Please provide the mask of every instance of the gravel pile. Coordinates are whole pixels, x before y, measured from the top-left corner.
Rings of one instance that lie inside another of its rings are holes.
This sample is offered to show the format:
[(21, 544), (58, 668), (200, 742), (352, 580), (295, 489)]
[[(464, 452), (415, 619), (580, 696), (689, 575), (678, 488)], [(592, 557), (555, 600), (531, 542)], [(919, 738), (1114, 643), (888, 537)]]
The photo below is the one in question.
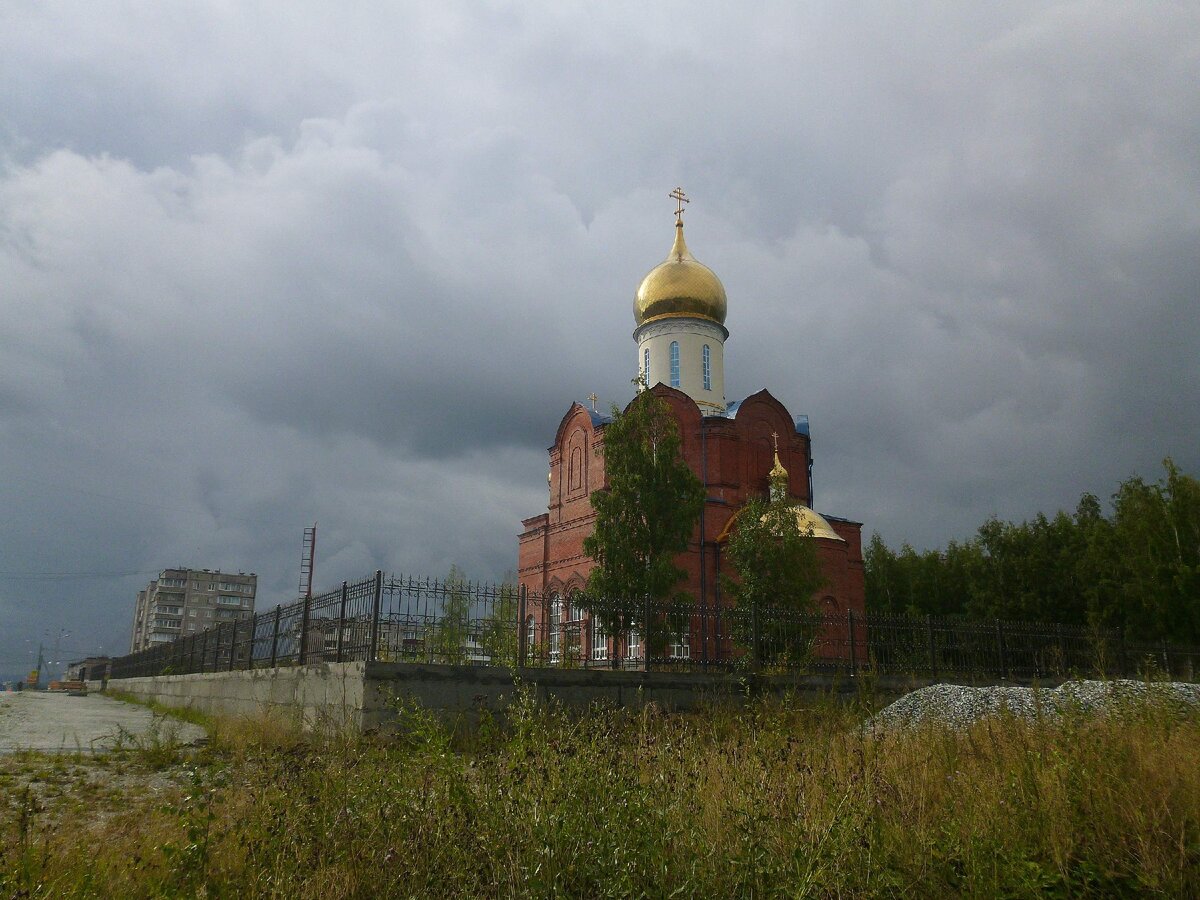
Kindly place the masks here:
[(965, 727), (984, 717), (1004, 712), (1031, 722), (1039, 716), (1052, 720), (1064, 712), (1075, 711), (1091, 712), (1112, 710), (1133, 703), (1158, 702), (1180, 707), (1200, 708), (1200, 685), (1175, 682), (1149, 683), (1133, 680), (1069, 681), (1054, 689), (1007, 686), (974, 687), (946, 684), (933, 685), (913, 691), (882, 710), (866, 723), (866, 729), (885, 730), (916, 727), (926, 722), (938, 722), (957, 728)]

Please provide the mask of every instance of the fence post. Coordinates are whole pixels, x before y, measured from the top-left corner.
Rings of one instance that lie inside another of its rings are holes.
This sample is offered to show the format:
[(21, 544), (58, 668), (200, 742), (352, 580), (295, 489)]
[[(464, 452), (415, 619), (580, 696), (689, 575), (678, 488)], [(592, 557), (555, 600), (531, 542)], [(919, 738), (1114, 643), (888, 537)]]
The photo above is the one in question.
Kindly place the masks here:
[(857, 674), (856, 641), (854, 617), (853, 609), (847, 609), (847, 622), (849, 639), (850, 659), (850, 672), (852, 678)]
[(370, 636), (370, 647), (367, 661), (373, 662), (377, 659), (382, 590), (382, 570), (377, 570), (375, 574), (374, 597)]
[(519, 588), (517, 613), (518, 617), (517, 627), (518, 631), (518, 653), (517, 666), (523, 668), (526, 664), (526, 657), (529, 650), (528, 643), (528, 634), (525, 622), (527, 611), (527, 587), (524, 583)]
[(939, 678), (937, 660), (935, 639), (931, 615), (927, 614), (925, 620), (928, 653), (929, 669), (931, 674), (931, 678), (935, 681)]
[(1001, 676), (1003, 680), (1009, 680), (1009, 675), (1007, 662), (1003, 628), (1001, 620), (997, 618), (995, 621), (996, 634)]
[(235, 620), (231, 623), (232, 627), (230, 642), (230, 657), (228, 669), (229, 672), (234, 671), (236, 655), (236, 649), (238, 630), (238, 620)]
[(1169, 676), (1171, 675), (1171, 671), (1169, 651), (1169, 645), (1167, 639), (1163, 637), (1162, 642), (1162, 661), (1165, 673)]
[(281, 613), (281, 606), (276, 606), (274, 615), (270, 661), (270, 668), (276, 667), (278, 638)]
[(311, 595), (306, 593), (303, 601), (298, 653), (298, 665), (305, 665), (307, 658), (307, 638), (310, 625), (311, 603)]
[(345, 624), (346, 610), (348, 598), (348, 586), (347, 581), (343, 580), (341, 587), (341, 591), (336, 650), (336, 655), (335, 660), (340, 664), (343, 660), (343, 637), (345, 629)]
[(1067, 655), (1068, 652), (1065, 637), (1063, 623), (1056, 623), (1056, 631), (1059, 645), (1060, 665), (1057, 674), (1061, 675), (1065, 675), (1069, 670)]
[(201, 634), (201, 639), (200, 672), (203, 673), (206, 671), (208, 635), (208, 629), (205, 629)]

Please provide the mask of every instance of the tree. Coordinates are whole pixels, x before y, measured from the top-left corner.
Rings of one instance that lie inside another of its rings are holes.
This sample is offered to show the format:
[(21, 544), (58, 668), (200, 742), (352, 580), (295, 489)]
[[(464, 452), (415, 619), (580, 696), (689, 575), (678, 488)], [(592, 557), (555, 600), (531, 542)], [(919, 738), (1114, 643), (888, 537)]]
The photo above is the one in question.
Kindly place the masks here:
[(443, 613), (436, 625), (430, 644), (430, 653), (432, 661), (454, 665), (463, 664), (466, 660), (470, 618), (470, 602), (467, 583), (462, 573), (456, 566), (452, 566), (449, 574), (443, 584)]
[(519, 601), (515, 575), (510, 573), (498, 589), (492, 611), (483, 621), (480, 636), (481, 648), (493, 664), (514, 667), (518, 664), (519, 637), (517, 617)]
[(802, 531), (792, 506), (783, 500), (770, 501), (752, 499), (738, 513), (737, 526), (727, 543), (725, 553), (738, 577), (722, 576), (722, 590), (735, 601), (734, 637), (739, 644), (752, 650), (752, 658), (761, 661), (795, 664), (807, 660), (815, 634), (814, 595), (826, 581), (821, 573), (817, 547), (810, 526)]
[(1200, 641), (1200, 481), (1184, 473), (1167, 457), (1164, 478), (1153, 485), (1136, 476), (1123, 482), (1113, 496), (1113, 513), (1106, 518), (1095, 495), (1083, 494), (1073, 515), (1060, 511), (1052, 519), (1040, 514), (1020, 525), (990, 517), (964, 545), (951, 542), (945, 551), (918, 553), (906, 544), (895, 554), (875, 534), (864, 553), (868, 610), (879, 612), (960, 616), (975, 620), (1001, 618), (1038, 620), (1089, 626), (1099, 632), (1119, 628), (1127, 639), (1143, 641), (1169, 640), (1185, 644)]
[(632, 628), (638, 628), (648, 641), (648, 651), (659, 652), (665, 645), (665, 633), (654, 616), (647, 617), (647, 606), (687, 598), (675, 590), (686, 573), (675, 562), (675, 557), (685, 550), (698, 522), (705, 495), (704, 487), (682, 458), (678, 426), (666, 401), (649, 390), (641, 390), (623, 412), (613, 406), (611, 422), (604, 428), (604, 461), (607, 486), (590, 494), (595, 517), (593, 532), (584, 540), (583, 551), (596, 562), (588, 581), (588, 595), (575, 601), (601, 623), (608, 635), (622, 635)]
[(1113, 560), (1122, 586), (1124, 619), (1130, 635), (1143, 639), (1167, 638), (1186, 643), (1200, 639), (1200, 481), (1180, 472), (1171, 458), (1163, 460), (1167, 478), (1156, 484), (1147, 484), (1138, 476), (1123, 482), (1114, 496), (1113, 535), (1116, 554)]

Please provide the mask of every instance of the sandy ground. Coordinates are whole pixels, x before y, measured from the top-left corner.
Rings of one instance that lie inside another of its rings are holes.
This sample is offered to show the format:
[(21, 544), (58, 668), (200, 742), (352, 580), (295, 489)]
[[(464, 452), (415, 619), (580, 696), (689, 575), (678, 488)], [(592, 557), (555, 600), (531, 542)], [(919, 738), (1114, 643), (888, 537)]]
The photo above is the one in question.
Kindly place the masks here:
[(140, 706), (118, 701), (96, 694), (80, 697), (56, 693), (23, 691), (18, 693), (0, 692), (0, 753), (24, 750), (77, 752), (102, 751), (156, 738), (187, 744), (205, 737), (205, 731), (198, 726), (157, 715)]

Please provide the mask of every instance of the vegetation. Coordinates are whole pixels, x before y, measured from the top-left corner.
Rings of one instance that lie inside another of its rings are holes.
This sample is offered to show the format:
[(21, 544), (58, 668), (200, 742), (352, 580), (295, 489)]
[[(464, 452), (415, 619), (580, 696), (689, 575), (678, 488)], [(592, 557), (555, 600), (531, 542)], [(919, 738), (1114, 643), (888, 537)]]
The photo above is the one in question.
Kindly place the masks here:
[(875, 734), (860, 727), (869, 707), (752, 702), (742, 712), (721, 708), (685, 715), (600, 708), (580, 715), (538, 706), (521, 692), (503, 721), (485, 717), (476, 733), (456, 738), (424, 709), (400, 703), (401, 733), (393, 739), (335, 734), (303, 736), (280, 722), (218, 722), (209, 747), (165, 761), (136, 750), (101, 757), (17, 755), (0, 757), (0, 896), (496, 897), (837, 896), (1197, 896), (1200, 892), (1200, 720), (1159, 708), (1129, 708), (1122, 717), (1073, 719), (1059, 725), (998, 721), (960, 733), (933, 728), (911, 733)]
[(675, 564), (675, 557), (685, 549), (695, 530), (704, 501), (704, 487), (682, 458), (678, 427), (666, 402), (649, 390), (641, 390), (623, 412), (614, 406), (611, 421), (604, 429), (604, 455), (607, 487), (591, 493), (591, 503), (596, 515), (593, 532), (584, 540), (583, 549), (597, 563), (589, 575), (588, 594), (607, 599), (601, 604), (590, 605), (584, 596), (577, 603), (599, 620), (609, 635), (621, 635), (633, 626), (646, 635), (652, 654), (662, 653), (668, 641), (668, 628), (656, 620), (645, 622), (646, 601), (656, 605), (689, 599), (676, 589), (686, 573)]
[(511, 668), (517, 666), (519, 649), (518, 616), (519, 597), (514, 575), (507, 577), (498, 590), (498, 594), (490, 613), (483, 621), (480, 640), (481, 648), (493, 664)]
[(803, 622), (803, 614), (813, 612), (816, 591), (824, 584), (815, 543), (810, 533), (800, 532), (786, 502), (751, 499), (739, 513), (736, 526), (726, 546), (725, 554), (738, 577), (722, 576), (722, 588), (740, 614), (732, 619), (735, 641), (751, 650), (749, 657), (760, 662), (785, 664), (805, 661), (810, 651), (814, 627)]
[(433, 632), (429, 643), (431, 658), (440, 663), (460, 665), (468, 660), (471, 612), (466, 578), (457, 566), (452, 565), (449, 574), (443, 583), (444, 595), (441, 615)]
[(945, 550), (919, 553), (906, 544), (894, 553), (874, 534), (865, 551), (867, 604), (869, 611), (982, 619), (999, 618), (1055, 621), (1067, 624), (1124, 629), (1129, 638), (1144, 640), (1168, 639), (1181, 644), (1200, 644), (1200, 481), (1183, 473), (1169, 458), (1164, 461), (1165, 478), (1152, 485), (1135, 476), (1121, 484), (1113, 498), (1111, 515), (1105, 515), (1097, 498), (1085, 493), (1073, 515), (1060, 511), (1052, 519), (1040, 514), (1034, 520), (1017, 524), (989, 518), (970, 541), (949, 544)]

